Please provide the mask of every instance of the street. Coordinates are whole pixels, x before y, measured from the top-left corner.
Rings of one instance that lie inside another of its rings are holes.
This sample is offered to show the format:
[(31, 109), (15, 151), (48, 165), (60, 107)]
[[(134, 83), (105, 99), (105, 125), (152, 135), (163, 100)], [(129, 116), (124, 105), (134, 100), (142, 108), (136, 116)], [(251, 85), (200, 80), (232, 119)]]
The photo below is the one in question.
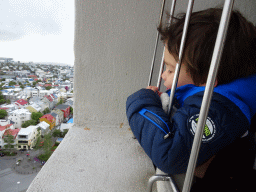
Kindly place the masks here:
[[(23, 152), (23, 153), (19, 151), (17, 155), (15, 156), (8, 156), (0, 157), (0, 192), (25, 192), (41, 168), (41, 163), (36, 161), (34, 161), (34, 157), (40, 152), (31, 150), (29, 152), (30, 156), (26, 156), (27, 152)], [(22, 159), (19, 165), (15, 165), (18, 159)]]

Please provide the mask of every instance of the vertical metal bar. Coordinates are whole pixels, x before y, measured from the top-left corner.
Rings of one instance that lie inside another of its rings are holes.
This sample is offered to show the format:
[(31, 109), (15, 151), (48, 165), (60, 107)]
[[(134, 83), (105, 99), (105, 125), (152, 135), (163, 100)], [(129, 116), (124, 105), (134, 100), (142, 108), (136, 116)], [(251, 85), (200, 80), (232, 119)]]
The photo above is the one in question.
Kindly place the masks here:
[[(160, 89), (161, 83), (161, 76), (163, 72), (164, 63), (163, 65), (164, 57), (165, 47), (164, 47), (162, 55), (161, 63), (159, 73), (157, 84), (158, 89)], [(172, 3), (171, 9), (170, 12), (170, 17), (169, 22), (171, 25), (173, 17), (176, 3), (176, 0), (173, 0)]]
[(202, 104), (200, 111), (198, 123), (195, 135), (191, 153), (190, 157), (187, 171), (183, 188), (183, 192), (187, 192), (190, 190), (193, 177), (199, 151), (203, 134), (204, 126), (205, 125), (208, 114), (212, 96), (214, 86), (218, 68), (221, 57), (224, 44), (226, 37), (228, 26), (234, 1), (235, 0), (226, 0), (223, 9), (221, 19), (217, 36), (213, 54), (211, 64), (209, 71), (208, 77), (204, 94)]
[(185, 42), (188, 29), (189, 22), (193, 7), (194, 1), (195, 0), (189, 0), (188, 7), (187, 9), (185, 21), (183, 31), (180, 48), (179, 53), (179, 60), (177, 64), (176, 65), (174, 77), (172, 85), (170, 97), (168, 109), (168, 114), (170, 114), (172, 108), (174, 96), (178, 81), (180, 69), (181, 67), (182, 58), (185, 45)]
[[(151, 69), (149, 77), (148, 86), (152, 85), (151, 84), (152, 77), (153, 73), (154, 64), (156, 55), (157, 47), (159, 39), (159, 33), (157, 30), (157, 36), (155, 46), (153, 58), (152, 57)], [(163, 17), (163, 13), (165, 5), (165, 0), (163, 0), (162, 5), (161, 13), (160, 15), (160, 19), (159, 19), (161, 23)]]

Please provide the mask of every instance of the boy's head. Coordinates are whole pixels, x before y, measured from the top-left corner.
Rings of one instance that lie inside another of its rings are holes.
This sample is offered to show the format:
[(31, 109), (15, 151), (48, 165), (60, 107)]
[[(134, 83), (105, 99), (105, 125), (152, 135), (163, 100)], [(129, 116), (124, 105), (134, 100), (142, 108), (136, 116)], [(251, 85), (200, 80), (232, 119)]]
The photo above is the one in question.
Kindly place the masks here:
[[(207, 79), (209, 69), (211, 62), (213, 51), (221, 17), (222, 9), (212, 8), (199, 12), (195, 12), (191, 14), (182, 62), (185, 66), (180, 69), (184, 68), (193, 81), (193, 84), (198, 85), (205, 84)], [(217, 77), (218, 84), (225, 84), (235, 79), (248, 76), (256, 73), (256, 30), (254, 25), (246, 20), (238, 11), (233, 11), (231, 15), (230, 22), (222, 56)], [(161, 23), (158, 28), (167, 49), (177, 62), (179, 57), (179, 51), (185, 19), (185, 14), (181, 14), (178, 18), (173, 18), (172, 24), (166, 24), (164, 27)]]

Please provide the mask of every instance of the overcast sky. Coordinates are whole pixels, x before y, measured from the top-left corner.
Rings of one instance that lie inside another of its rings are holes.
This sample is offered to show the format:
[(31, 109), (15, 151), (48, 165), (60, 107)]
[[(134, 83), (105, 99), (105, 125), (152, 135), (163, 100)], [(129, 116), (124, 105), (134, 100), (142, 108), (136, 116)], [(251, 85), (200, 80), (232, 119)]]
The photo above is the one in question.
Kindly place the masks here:
[(63, 63), (73, 65), (74, 61), (73, 45), (74, 35), (74, 0), (0, 0), (0, 57), (8, 57), (12, 58), (16, 61), (26, 62), (33, 61), (34, 63), (39, 62), (52, 62)]

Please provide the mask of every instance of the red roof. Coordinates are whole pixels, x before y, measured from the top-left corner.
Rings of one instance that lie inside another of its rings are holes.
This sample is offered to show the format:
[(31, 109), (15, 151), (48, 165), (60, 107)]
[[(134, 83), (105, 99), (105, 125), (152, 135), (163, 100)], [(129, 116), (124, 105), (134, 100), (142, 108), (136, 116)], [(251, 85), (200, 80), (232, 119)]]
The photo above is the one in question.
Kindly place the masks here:
[(34, 79), (36, 81), (39, 79)]
[(1, 126), (0, 127), (0, 131), (2, 131), (11, 126), (13, 124), (7, 124), (9, 125)]
[(40, 119), (44, 118), (52, 122), (52, 120), (55, 118), (50, 114), (47, 114), (43, 115)]
[(10, 134), (15, 137), (13, 138), (16, 138), (17, 135), (20, 130), (21, 129), (7, 129), (4, 133), (4, 135)]
[(23, 99), (20, 99), (16, 101), (18, 104), (23, 105), (27, 104), (28, 102)]
[(48, 94), (47, 98), (51, 103), (53, 100), (51, 96), (49, 95)]
[(6, 110), (10, 108), (2, 107), (4, 108), (0, 108), (1, 109)]
[(28, 75), (28, 77), (38, 78), (37, 77), (36, 75)]
[(53, 85), (51, 84), (45, 84), (44, 86), (46, 87), (51, 86)]
[(60, 86), (58, 85), (52, 85), (55, 86)]

